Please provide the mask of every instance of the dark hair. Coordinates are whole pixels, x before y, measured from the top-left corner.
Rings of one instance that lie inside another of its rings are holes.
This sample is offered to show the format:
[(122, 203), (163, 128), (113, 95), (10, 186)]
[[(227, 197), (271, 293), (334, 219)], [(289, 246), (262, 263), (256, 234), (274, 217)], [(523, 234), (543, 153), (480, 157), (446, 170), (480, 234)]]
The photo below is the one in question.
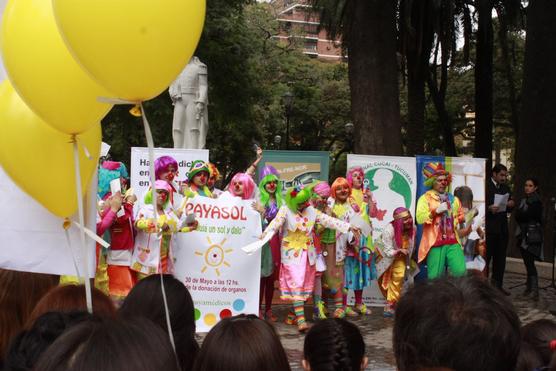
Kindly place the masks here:
[(277, 334), (272, 326), (254, 315), (241, 315), (225, 318), (213, 327), (206, 337), (196, 360), (193, 370), (198, 371), (257, 371), (261, 370), (272, 371), (288, 371), (290, 368), (286, 354)]
[(470, 210), (473, 206), (473, 192), (471, 188), (467, 186), (458, 186), (454, 191), (454, 196), (458, 198), (463, 206), (469, 208)]
[(359, 371), (365, 354), (365, 344), (362, 336), (356, 325), (342, 319), (327, 319), (318, 322), (313, 326), (307, 334), (304, 343), (304, 358), (309, 363), (311, 371)]
[[(65, 312), (83, 311), (87, 310), (86, 301), (86, 295), (85, 286), (82, 284), (78, 285), (71, 284), (56, 287), (49, 291), (36, 305), (30, 316), (25, 328), (28, 328), (33, 324), (38, 317), (45, 313), (54, 311)], [(114, 304), (110, 298), (101, 291), (92, 286), (92, 294), (93, 314), (101, 316), (114, 317), (116, 313), (116, 309)]]
[(6, 357), (4, 365), (4, 370), (9, 371), (32, 370), (35, 364), (45, 349), (49, 346), (67, 329), (77, 324), (95, 317), (87, 312), (73, 312), (69, 313), (57, 312), (49, 312), (40, 316), (28, 330), (23, 331), (16, 336), (10, 344)]
[(533, 346), (523, 341), (520, 346), (519, 356), (518, 357), (516, 366), (514, 371), (531, 371), (540, 368), (547, 363), (543, 363), (541, 356), (538, 353)]
[(478, 371), (485, 370), (513, 370), (516, 364), (520, 343), (520, 322), (511, 302), (485, 280), (475, 276), (457, 278), (442, 278), (418, 283), (403, 296), (397, 305), (393, 334), (393, 345), (397, 366), (399, 371), (414, 370), (425, 367), (445, 367), (456, 371), (471, 370)]
[(57, 285), (59, 281), (59, 276), (55, 275), (22, 272), (0, 269), (0, 312), (0, 365), (11, 339), (23, 329), (34, 307), (44, 294)]
[(550, 343), (552, 340), (556, 340), (556, 323), (549, 319), (541, 319), (532, 322), (522, 327), (522, 338), (523, 342), (527, 343), (533, 347), (542, 359), (542, 364), (536, 366), (547, 366), (552, 358), (552, 351), (550, 348)]
[(492, 169), (492, 173), (498, 173), (502, 171), (508, 171), (506, 166), (502, 164), (498, 163), (497, 165), (496, 163)]
[(539, 188), (539, 182), (537, 178), (535, 177), (527, 177), (524, 182), (524, 183), (528, 181), (531, 181), (535, 187)]
[[(165, 274), (163, 278), (170, 316), (171, 325), (176, 347), (176, 351), (182, 370), (190, 370), (198, 352), (199, 347), (194, 337), (196, 328), (194, 314), (194, 305), (190, 294), (184, 284), (171, 275)], [(124, 317), (141, 316), (149, 319), (168, 333), (166, 318), (161, 288), (161, 275), (151, 275), (139, 281), (129, 293), (119, 310), (119, 316)]]
[(136, 319), (123, 320), (105, 319), (98, 321), (88, 321), (75, 326), (67, 331), (55, 341), (42, 355), (35, 366), (34, 371), (90, 371), (102, 370), (107, 371), (131, 370), (142, 371), (179, 371), (176, 358), (167, 335), (156, 325), (147, 319)]

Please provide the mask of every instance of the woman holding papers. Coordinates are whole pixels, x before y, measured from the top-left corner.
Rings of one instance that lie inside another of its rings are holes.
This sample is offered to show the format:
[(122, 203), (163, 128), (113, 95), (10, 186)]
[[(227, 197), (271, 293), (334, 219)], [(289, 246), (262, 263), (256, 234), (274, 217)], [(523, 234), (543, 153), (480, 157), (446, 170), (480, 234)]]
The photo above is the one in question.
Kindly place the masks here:
[(290, 323), (296, 322), (301, 333), (308, 329), (304, 314), (304, 302), (312, 295), (316, 271), (315, 265), (316, 259), (316, 253), (313, 241), (313, 229), (316, 223), (335, 230), (341, 233), (347, 233), (351, 230), (358, 237), (359, 229), (346, 222), (331, 217), (317, 210), (310, 205), (313, 184), (304, 188), (297, 186), (287, 190), (285, 198), (285, 205), (280, 208), (275, 218), (266, 229), (261, 237), (263, 239), (278, 232), (283, 226), (283, 237), (281, 245), (280, 290), (282, 299), (293, 303), (295, 318), (290, 318)]

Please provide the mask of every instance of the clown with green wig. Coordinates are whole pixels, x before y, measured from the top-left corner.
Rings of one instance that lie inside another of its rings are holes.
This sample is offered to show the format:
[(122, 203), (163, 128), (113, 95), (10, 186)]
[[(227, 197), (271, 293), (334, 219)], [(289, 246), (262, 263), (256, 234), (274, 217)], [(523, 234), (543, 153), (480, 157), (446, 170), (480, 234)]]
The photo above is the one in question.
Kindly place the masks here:
[(464, 215), (459, 199), (447, 191), (451, 181), (451, 174), (445, 170), (441, 163), (432, 162), (426, 165), (422, 171), (426, 179), (424, 184), (431, 188), (418, 199), (416, 215), (417, 223), (423, 225), (423, 231), (418, 254), (418, 264), (426, 259), (429, 280), (434, 279), (443, 275), (447, 267), (451, 276), (463, 276), (466, 271), (465, 257), (458, 237), (457, 226), (463, 221)]
[(311, 206), (310, 202), (314, 185), (310, 185), (303, 188), (299, 186), (287, 189), (285, 197), (285, 204), (279, 210), (275, 217), (265, 230), (261, 238), (272, 235), (282, 230), (281, 255), (281, 262), (279, 276), (279, 282), (281, 294), (281, 299), (292, 302), (294, 315), (288, 317), (288, 323), (297, 323), (299, 332), (305, 332), (308, 328), (304, 314), (304, 303), (312, 294), (314, 286), (316, 271), (316, 261), (317, 255), (313, 239), (313, 230), (316, 223), (341, 233), (353, 232), (357, 237), (360, 233), (358, 228), (352, 226), (348, 223), (327, 215)]
[[(189, 226), (180, 227), (180, 221), (171, 204), (170, 199), (170, 195), (173, 190), (169, 183), (163, 180), (158, 180), (155, 182), (154, 193), (152, 188), (147, 191), (144, 198), (145, 205), (140, 209), (136, 217), (135, 226), (138, 231), (135, 242), (131, 263), (131, 269), (137, 272), (139, 279), (155, 273), (173, 273), (173, 235), (177, 232), (189, 232), (195, 230), (197, 226), (197, 222)], [(155, 197), (156, 211), (153, 206), (153, 197)]]

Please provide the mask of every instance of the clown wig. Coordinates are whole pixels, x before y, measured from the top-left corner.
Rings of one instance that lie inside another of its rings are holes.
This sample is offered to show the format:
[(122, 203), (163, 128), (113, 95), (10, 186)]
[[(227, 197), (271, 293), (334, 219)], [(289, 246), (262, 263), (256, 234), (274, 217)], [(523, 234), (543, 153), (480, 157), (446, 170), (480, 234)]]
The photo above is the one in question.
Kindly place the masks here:
[(351, 167), (347, 172), (346, 177), (348, 183), (350, 187), (353, 187), (353, 174), (356, 172), (360, 172), (364, 178), (365, 174), (362, 167), (358, 166), (353, 166), (355, 167)]
[(312, 195), (315, 184), (310, 184), (302, 188), (301, 186), (297, 186), (290, 188), (286, 191), (285, 202), (288, 207), (292, 212), (297, 213), (299, 205), (306, 202), (310, 200)]
[[(173, 191), (172, 188), (169, 183), (163, 180), (156, 180), (155, 183), (155, 189), (158, 190), (162, 190), (167, 192), (168, 196), (163, 206), (165, 208), (167, 207), (170, 201), (170, 195)], [(145, 193), (144, 200), (145, 205), (152, 205), (152, 188), (151, 188)]]
[[(395, 241), (397, 246), (401, 248), (403, 244), (404, 220), (406, 216), (411, 216), (410, 212), (407, 208), (403, 207), (399, 207), (394, 210), (393, 215), (393, 220), (391, 223), (393, 227), (394, 231), (394, 235)], [(408, 231), (410, 238), (413, 238), (413, 234), (414, 232), (412, 223), (411, 229)]]
[[(284, 198), (282, 192), (282, 183), (279, 178), (279, 173), (274, 167), (270, 165), (266, 165), (261, 171), (259, 175), (259, 186), (260, 202), (265, 208), (269, 207), (279, 209), (284, 203)], [(276, 182), (275, 199), (276, 197), (276, 205), (269, 205), (270, 201), (270, 195), (265, 187), (268, 183), (273, 181)]]
[(235, 174), (231, 180), (230, 184), (228, 188), (229, 193), (235, 196), (232, 188), (234, 183), (240, 182), (243, 186), (243, 194), (242, 199), (247, 200), (253, 197), (254, 190), (256, 185), (251, 176), (245, 173), (239, 173)]
[(426, 164), (422, 171), (425, 178), (424, 185), (429, 188), (432, 188), (433, 184), (437, 177), (442, 175), (446, 176), (447, 181), (449, 186), (451, 184), (452, 178), (451, 174), (446, 170), (444, 168), (442, 164), (437, 162), (432, 162)]
[(336, 197), (336, 192), (339, 187), (348, 187), (349, 189), (349, 194), (351, 197), (351, 186), (347, 180), (347, 179), (342, 177), (338, 177), (333, 183), (331, 187), (330, 195), (335, 201)]
[(325, 198), (331, 197), (330, 196), (331, 192), (331, 188), (327, 182), (321, 181), (316, 184), (313, 189), (313, 193), (320, 197)]
[(221, 179), (221, 175), (218, 169), (215, 164), (209, 162), (208, 164), (209, 174), (210, 177), (214, 177), (217, 180)]
[(110, 191), (110, 182), (115, 179), (123, 178), (127, 179), (129, 177), (126, 166), (122, 162), (108, 161), (104, 161), (100, 167), (98, 171), (98, 195), (101, 199), (105, 199), (105, 195), (106, 197)]
[(160, 179), (161, 174), (167, 171), (170, 166), (174, 166), (176, 173), (178, 170), (178, 164), (177, 162), (173, 157), (169, 156), (162, 156), (158, 158), (157, 158), (154, 163), (155, 171), (155, 176), (156, 180)]

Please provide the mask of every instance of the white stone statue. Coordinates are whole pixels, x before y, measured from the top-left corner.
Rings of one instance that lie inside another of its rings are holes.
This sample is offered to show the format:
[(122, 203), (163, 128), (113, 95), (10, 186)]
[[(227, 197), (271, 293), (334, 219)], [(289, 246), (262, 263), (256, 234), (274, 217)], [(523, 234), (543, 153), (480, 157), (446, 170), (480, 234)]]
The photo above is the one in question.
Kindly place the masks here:
[(169, 93), (175, 107), (173, 117), (173, 136), (174, 148), (191, 149), (201, 149), (205, 147), (207, 131), (208, 131), (208, 116), (207, 112), (208, 94), (207, 66), (200, 61), (197, 56), (193, 56), (185, 68), (169, 88)]

